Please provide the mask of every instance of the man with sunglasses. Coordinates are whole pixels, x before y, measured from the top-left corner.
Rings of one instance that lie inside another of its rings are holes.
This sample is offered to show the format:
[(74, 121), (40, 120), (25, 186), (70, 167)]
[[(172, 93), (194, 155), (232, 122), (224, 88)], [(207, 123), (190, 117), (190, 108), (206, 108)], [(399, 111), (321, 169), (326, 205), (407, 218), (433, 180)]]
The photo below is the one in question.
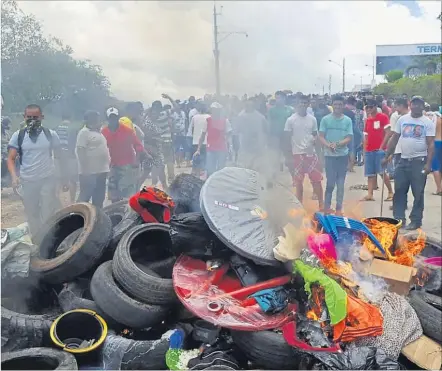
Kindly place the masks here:
[(409, 225), (403, 228), (410, 230), (414, 230), (420, 228), (422, 224), (424, 205), (424, 193), (427, 176), (431, 171), (431, 163), (434, 153), (435, 129), (435, 124), (423, 114), (425, 101), (421, 96), (413, 96), (410, 102), (411, 106), (411, 112), (400, 117), (397, 122), (393, 135), (389, 141), (387, 153), (383, 161), (385, 165), (393, 154), (399, 139), (401, 144), (401, 158), (395, 172), (395, 191), (393, 203), (393, 214), (395, 218), (403, 221), (403, 227), (406, 221), (405, 213), (408, 191), (411, 186), (414, 199), (412, 210), (409, 217), (411, 221)]

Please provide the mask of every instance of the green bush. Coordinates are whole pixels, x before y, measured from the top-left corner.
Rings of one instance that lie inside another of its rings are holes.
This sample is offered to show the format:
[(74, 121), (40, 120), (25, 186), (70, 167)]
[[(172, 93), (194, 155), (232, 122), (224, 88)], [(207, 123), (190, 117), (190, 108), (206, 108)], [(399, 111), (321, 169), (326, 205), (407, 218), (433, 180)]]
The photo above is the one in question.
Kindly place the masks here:
[(410, 78), (404, 77), (390, 83), (381, 83), (374, 88), (374, 94), (381, 94), (390, 97), (402, 96), (402, 94), (406, 94), (410, 97), (414, 95), (420, 95), (429, 103), (437, 103), (441, 106), (442, 75), (428, 75), (415, 78)]

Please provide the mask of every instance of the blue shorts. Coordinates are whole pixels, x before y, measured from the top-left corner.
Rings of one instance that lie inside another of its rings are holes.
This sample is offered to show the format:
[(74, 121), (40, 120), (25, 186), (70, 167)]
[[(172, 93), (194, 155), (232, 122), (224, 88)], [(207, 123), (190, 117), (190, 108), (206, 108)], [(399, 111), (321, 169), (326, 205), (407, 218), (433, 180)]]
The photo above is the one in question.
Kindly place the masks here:
[(175, 136), (173, 141), (175, 154), (176, 153), (183, 152), (186, 152), (187, 148), (187, 144), (186, 137), (184, 136), (178, 135), (180, 136)]
[(365, 160), (364, 173), (365, 177), (375, 176), (378, 174), (382, 174), (383, 171), (381, 163), (385, 155), (385, 151), (379, 150), (377, 151), (365, 152)]
[(438, 141), (440, 140), (436, 141), (435, 142), (435, 150), (431, 165), (432, 171), (441, 171), (442, 165), (441, 167), (442, 159), (442, 141)]

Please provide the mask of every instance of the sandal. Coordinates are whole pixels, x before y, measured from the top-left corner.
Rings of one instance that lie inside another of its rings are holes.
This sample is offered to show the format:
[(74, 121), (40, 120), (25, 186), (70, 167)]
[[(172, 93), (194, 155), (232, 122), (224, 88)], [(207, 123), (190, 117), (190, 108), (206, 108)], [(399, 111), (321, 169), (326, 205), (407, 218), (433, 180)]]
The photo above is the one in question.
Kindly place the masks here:
[(374, 201), (376, 200), (372, 197), (366, 196), (365, 197), (360, 200), (362, 201)]
[(438, 196), (442, 196), (442, 191), (440, 192), (433, 192), (432, 195)]
[(393, 197), (394, 196), (390, 195), (383, 201), (393, 201)]

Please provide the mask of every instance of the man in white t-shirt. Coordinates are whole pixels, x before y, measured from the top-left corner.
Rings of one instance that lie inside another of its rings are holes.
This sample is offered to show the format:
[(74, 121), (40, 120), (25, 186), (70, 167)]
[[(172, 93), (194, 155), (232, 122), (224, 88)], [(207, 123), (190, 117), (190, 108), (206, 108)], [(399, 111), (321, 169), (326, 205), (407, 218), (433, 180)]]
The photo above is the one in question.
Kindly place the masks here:
[(92, 204), (100, 208), (103, 206), (106, 190), (106, 181), (109, 171), (110, 161), (110, 157), (106, 139), (100, 130), (101, 124), (99, 118), (99, 113), (94, 111), (87, 111), (85, 114), (85, 125), (78, 133), (76, 145), (76, 153), (78, 161), (79, 172), (80, 192), (77, 202), (89, 202), (92, 198)]
[[(202, 146), (201, 147), (200, 155), (195, 157), (192, 155), (197, 151), (199, 140), (203, 131), (207, 124), (207, 119), (211, 116), (207, 113), (207, 109), (202, 102), (197, 102), (197, 107), (199, 108), (194, 108), (190, 111), (189, 116), (190, 122), (188, 130), (187, 136), (192, 138), (192, 144), (191, 155), (193, 159), (192, 162), (192, 174), (200, 178), (201, 171), (205, 170), (206, 155), (206, 151), (207, 137), (205, 138)], [(196, 110), (193, 112), (191, 111)]]
[(399, 140), (401, 145), (401, 159), (396, 169), (395, 178), (395, 190), (393, 204), (393, 214), (396, 219), (402, 220), (404, 226), (406, 221), (405, 214), (407, 196), (410, 186), (414, 197), (413, 207), (409, 217), (411, 222), (406, 228), (408, 230), (414, 230), (420, 228), (422, 224), (424, 205), (424, 193), (427, 176), (431, 171), (431, 162), (434, 152), (435, 128), (435, 123), (423, 115), (424, 107), (424, 100), (421, 96), (416, 96), (411, 99), (411, 112), (399, 118), (394, 129), (394, 133), (389, 142), (386, 157), (383, 162), (385, 164), (394, 152)]
[(318, 156), (315, 151), (315, 147), (317, 136), (318, 125), (315, 117), (307, 113), (307, 108), (309, 104), (309, 98), (306, 96), (301, 96), (298, 101), (296, 112), (287, 119), (284, 130), (285, 132), (289, 132), (291, 137), (291, 149), (293, 156), (293, 171), (292, 176), (293, 180), (293, 184), (296, 189), (296, 195), (300, 202), (303, 203), (303, 182), (306, 173), (308, 175), (312, 185), (313, 191), (317, 197), (319, 205), (319, 209), (323, 210), (323, 200), (322, 177)]

